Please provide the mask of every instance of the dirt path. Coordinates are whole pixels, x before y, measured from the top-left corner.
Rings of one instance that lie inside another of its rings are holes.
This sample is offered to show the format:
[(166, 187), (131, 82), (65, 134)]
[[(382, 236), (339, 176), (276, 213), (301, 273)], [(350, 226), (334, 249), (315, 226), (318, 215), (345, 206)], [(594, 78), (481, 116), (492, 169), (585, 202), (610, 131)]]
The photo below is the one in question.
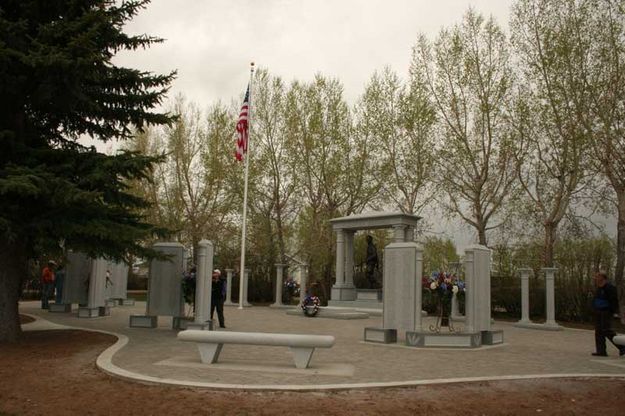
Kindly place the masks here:
[(113, 378), (100, 372), (94, 365), (98, 354), (116, 340), (110, 335), (73, 330), (25, 332), (22, 341), (16, 345), (0, 344), (0, 415), (177, 415), (208, 414), (257, 415), (293, 414), (356, 415), (372, 414), (477, 415), (532, 415), (541, 414), (556, 415), (621, 414), (625, 405), (625, 380), (609, 379), (535, 380), (474, 383), (466, 385), (456, 384), (368, 390), (314, 393), (225, 391), (145, 385)]

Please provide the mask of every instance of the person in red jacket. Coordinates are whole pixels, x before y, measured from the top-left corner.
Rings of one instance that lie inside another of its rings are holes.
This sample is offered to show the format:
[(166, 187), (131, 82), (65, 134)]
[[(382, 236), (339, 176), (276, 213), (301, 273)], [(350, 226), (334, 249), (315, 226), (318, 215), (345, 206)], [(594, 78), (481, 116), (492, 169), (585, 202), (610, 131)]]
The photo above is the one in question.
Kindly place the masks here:
[(54, 271), (56, 264), (54, 261), (49, 261), (46, 267), (42, 271), (41, 284), (42, 282), (41, 300), (42, 304), (41, 309), (49, 309), (49, 297), (51, 296), (54, 289), (55, 274)]

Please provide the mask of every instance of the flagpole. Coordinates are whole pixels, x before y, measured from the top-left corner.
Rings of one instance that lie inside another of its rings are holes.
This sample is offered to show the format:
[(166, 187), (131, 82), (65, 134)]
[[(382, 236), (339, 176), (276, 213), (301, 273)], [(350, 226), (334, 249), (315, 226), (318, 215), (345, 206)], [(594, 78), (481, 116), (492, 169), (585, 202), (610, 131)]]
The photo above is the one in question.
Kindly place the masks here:
[(252, 129), (252, 99), (254, 64), (252, 61), (250, 71), (249, 91), (248, 100), (248, 127), (247, 150), (244, 154), (245, 161), (244, 178), (244, 196), (243, 205), (242, 226), (241, 249), (240, 275), (239, 284), (239, 305), (238, 309), (243, 309), (243, 306), (247, 299), (243, 299), (244, 293), (245, 265), (245, 252), (246, 230), (246, 217), (247, 205), (248, 183), (249, 159), (251, 143)]

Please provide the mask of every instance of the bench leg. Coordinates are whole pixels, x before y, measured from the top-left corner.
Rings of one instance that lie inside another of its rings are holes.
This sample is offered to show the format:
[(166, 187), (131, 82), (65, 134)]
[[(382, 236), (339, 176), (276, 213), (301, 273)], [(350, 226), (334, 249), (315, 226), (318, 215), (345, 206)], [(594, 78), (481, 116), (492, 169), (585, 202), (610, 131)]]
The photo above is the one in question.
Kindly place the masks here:
[(219, 357), (223, 344), (199, 343), (197, 344), (201, 359), (202, 363), (207, 363), (211, 364), (216, 363)]
[(312, 355), (314, 351), (314, 348), (294, 347), (290, 347), (290, 348), (294, 355), (294, 359), (296, 367), (303, 369), (307, 368), (311, 359)]

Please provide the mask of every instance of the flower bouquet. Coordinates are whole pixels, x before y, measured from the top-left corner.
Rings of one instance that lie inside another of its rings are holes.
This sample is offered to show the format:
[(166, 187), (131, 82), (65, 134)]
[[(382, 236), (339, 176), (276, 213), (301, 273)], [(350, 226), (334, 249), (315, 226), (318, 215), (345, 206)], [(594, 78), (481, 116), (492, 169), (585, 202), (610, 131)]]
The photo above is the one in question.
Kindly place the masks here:
[(436, 300), (438, 304), (438, 313), (436, 325), (430, 326), (430, 331), (439, 332), (441, 327), (448, 327), (450, 332), (454, 332), (453, 325), (450, 320), (451, 301), (454, 294), (457, 294), (465, 291), (465, 283), (453, 273), (441, 272), (435, 271), (428, 277), (424, 277), (422, 281), (424, 289), (429, 291)]

